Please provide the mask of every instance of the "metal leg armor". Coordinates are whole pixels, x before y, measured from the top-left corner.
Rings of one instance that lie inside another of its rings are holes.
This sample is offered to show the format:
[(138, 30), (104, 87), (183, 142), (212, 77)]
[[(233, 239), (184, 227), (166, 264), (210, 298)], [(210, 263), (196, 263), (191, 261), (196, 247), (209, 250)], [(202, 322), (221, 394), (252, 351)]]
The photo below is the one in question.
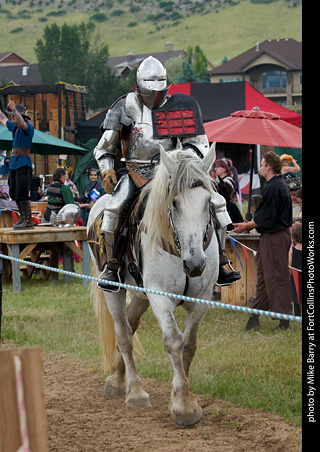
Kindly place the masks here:
[(111, 258), (100, 275), (99, 274), (99, 279), (106, 280), (106, 283), (97, 283), (98, 288), (108, 291), (116, 292), (120, 290), (119, 286), (107, 284), (108, 281), (117, 282), (121, 282), (121, 261), (126, 241), (127, 229), (123, 224), (125, 214), (132, 201), (137, 189), (131, 178), (126, 173), (119, 181), (112, 196), (106, 205), (101, 229), (105, 235), (106, 242), (113, 243), (112, 255)]
[[(228, 213), (226, 209), (226, 203), (224, 198), (219, 194), (215, 192), (214, 196), (212, 201), (214, 206), (215, 215), (218, 225), (219, 242), (220, 254), (220, 263), (219, 274), (218, 279), (216, 285), (221, 286), (233, 284), (241, 278), (240, 272), (234, 270), (232, 266), (230, 261), (225, 254), (225, 245), (226, 239), (227, 225), (232, 222)], [(228, 264), (230, 271), (225, 270), (223, 266)]]

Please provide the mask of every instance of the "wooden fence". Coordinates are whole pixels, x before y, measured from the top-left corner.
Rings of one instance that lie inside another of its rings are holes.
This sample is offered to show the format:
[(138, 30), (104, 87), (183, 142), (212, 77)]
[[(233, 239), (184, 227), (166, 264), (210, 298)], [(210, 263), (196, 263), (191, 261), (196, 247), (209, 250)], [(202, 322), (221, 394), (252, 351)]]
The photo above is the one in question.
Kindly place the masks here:
[(15, 355), (12, 350), (0, 350), (0, 452), (48, 452), (48, 447), (47, 421), (46, 417), (42, 363), (41, 350), (38, 348), (24, 348), (19, 355)]

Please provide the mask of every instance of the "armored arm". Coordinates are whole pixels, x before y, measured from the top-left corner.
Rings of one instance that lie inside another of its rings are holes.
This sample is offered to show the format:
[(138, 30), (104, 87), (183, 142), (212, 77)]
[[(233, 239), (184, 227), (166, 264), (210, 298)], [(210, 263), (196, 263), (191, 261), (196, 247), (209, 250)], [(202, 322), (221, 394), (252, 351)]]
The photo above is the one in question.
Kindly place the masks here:
[(191, 147), (196, 153), (199, 157), (203, 158), (208, 152), (210, 147), (209, 142), (207, 137), (204, 133), (203, 135), (199, 135), (193, 136), (182, 137), (181, 141), (184, 148), (187, 147)]
[(114, 169), (114, 160), (117, 152), (117, 148), (120, 138), (120, 134), (123, 124), (128, 124), (132, 122), (131, 118), (128, 118), (125, 112), (125, 98), (121, 98), (115, 102), (108, 111), (102, 126), (105, 131), (94, 151), (94, 156), (97, 162), (101, 175), (104, 187), (107, 193), (111, 194), (117, 182), (116, 175)]
[(114, 161), (117, 149), (116, 146), (119, 140), (119, 132), (112, 130), (106, 130), (94, 150), (94, 156), (97, 162), (100, 172), (103, 184), (105, 189), (107, 193), (111, 194), (117, 182), (116, 174), (114, 170)]

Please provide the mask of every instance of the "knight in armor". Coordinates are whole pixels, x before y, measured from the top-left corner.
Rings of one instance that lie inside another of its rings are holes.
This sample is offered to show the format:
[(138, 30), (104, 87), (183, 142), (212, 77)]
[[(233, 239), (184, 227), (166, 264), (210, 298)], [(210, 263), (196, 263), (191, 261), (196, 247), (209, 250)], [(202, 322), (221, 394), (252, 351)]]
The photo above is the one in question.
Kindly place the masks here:
[[(159, 143), (167, 152), (176, 148), (178, 144), (183, 147), (192, 148), (199, 157), (205, 156), (209, 149), (209, 143), (204, 130), (201, 111), (198, 103), (194, 98), (186, 94), (178, 93), (168, 96), (166, 70), (160, 61), (149, 55), (140, 65), (137, 72), (137, 88), (135, 92), (131, 92), (118, 99), (110, 108), (101, 127), (104, 133), (94, 151), (94, 155), (99, 168), (104, 187), (107, 193), (112, 195), (106, 205), (101, 230), (113, 244), (113, 255), (103, 270), (99, 278), (107, 281), (98, 285), (101, 289), (109, 291), (118, 291), (117, 286), (108, 285), (108, 281), (120, 282), (121, 251), (125, 241), (123, 219), (126, 212), (138, 190), (153, 177), (154, 169), (154, 161), (159, 153)], [(216, 192), (213, 202), (217, 219), (223, 231), (231, 221), (226, 211), (225, 199)], [(220, 265), (218, 284), (230, 284), (241, 278), (240, 273), (234, 271), (228, 272)], [(119, 154), (126, 163), (126, 170), (121, 169), (116, 175), (114, 163)], [(223, 265), (229, 262), (221, 251)]]

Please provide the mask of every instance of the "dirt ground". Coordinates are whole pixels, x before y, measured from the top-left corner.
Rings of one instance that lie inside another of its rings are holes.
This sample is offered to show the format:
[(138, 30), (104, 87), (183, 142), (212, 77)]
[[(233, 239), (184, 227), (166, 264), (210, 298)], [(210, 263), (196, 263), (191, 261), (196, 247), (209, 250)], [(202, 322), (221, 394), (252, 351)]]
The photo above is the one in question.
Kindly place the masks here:
[[(301, 428), (284, 423), (277, 415), (242, 408), (221, 399), (215, 399), (208, 395), (198, 395), (198, 399), (203, 409), (203, 416), (200, 422), (192, 427), (179, 427), (171, 421), (168, 411), (168, 405), (170, 394), (170, 384), (144, 378), (144, 386), (150, 397), (152, 408), (131, 409), (124, 407), (124, 397), (110, 398), (104, 391), (104, 380), (101, 373), (91, 369), (81, 362), (74, 360), (67, 356), (50, 353), (42, 353), (43, 361), (49, 448), (49, 452), (125, 452), (129, 451), (138, 452), (213, 452), (300, 452), (302, 448)], [(2, 347), (10, 348), (13, 346), (2, 344)]]

